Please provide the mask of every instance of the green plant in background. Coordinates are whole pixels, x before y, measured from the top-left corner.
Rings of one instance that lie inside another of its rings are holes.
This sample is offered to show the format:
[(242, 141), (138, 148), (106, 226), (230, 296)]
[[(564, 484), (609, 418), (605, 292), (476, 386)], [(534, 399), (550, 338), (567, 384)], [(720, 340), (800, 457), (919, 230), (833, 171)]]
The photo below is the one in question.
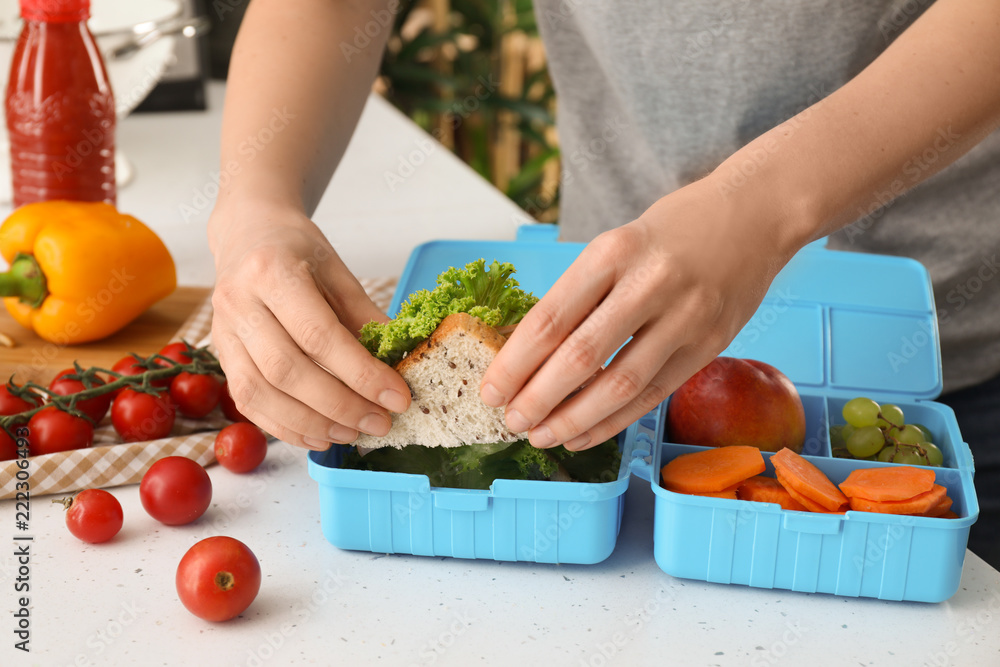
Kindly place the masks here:
[(554, 90), (545, 65), (531, 0), (432, 0), (426, 3), (406, 3), (396, 17), (393, 34), (382, 62), (380, 80), (386, 98), (449, 147), (472, 168), (504, 191), (512, 200), (542, 222), (556, 219), (558, 195), (558, 150), (553, 129)]

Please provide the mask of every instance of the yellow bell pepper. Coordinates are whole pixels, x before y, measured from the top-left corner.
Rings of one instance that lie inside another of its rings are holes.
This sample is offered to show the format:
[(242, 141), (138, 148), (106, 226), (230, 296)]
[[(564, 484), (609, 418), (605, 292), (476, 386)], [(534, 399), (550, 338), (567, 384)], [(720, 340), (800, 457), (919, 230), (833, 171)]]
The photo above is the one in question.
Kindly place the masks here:
[(10, 270), (0, 274), (0, 294), (8, 311), (22, 325), (48, 341), (59, 344), (78, 344), (102, 339), (122, 329), (157, 301), (170, 294), (176, 288), (176, 271), (172, 257), (160, 238), (136, 218), (119, 212), (108, 203), (49, 201), (20, 206), (0, 226), (0, 253), (10, 265)]

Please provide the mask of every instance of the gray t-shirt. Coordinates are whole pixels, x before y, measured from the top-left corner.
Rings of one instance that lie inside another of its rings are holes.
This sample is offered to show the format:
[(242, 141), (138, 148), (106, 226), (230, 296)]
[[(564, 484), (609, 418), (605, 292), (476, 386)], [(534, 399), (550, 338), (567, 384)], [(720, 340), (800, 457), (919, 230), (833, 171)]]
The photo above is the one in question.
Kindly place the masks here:
[[(737, 149), (842, 86), (873, 60), (931, 4), (926, 0), (630, 0), (536, 0), (535, 9), (545, 43), (558, 101), (557, 119), (564, 169), (561, 196), (561, 232), (563, 240), (588, 241), (601, 232), (633, 220), (660, 197), (708, 174)], [(996, 132), (955, 163), (891, 203), (829, 237), (829, 248), (915, 257), (929, 269), (933, 281), (942, 341), (945, 391), (978, 383), (1000, 372), (1000, 134)], [(954, 131), (944, 126), (938, 147), (908, 161), (902, 177), (908, 186), (954, 143)]]

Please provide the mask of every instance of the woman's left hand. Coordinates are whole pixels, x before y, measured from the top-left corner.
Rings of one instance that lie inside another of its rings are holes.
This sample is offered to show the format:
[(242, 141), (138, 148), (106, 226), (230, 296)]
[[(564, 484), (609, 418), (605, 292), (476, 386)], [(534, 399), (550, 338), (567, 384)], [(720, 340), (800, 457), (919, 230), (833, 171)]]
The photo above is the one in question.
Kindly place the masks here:
[[(507, 426), (514, 432), (528, 431), (532, 445), (543, 448), (563, 444), (574, 451), (595, 445), (618, 433), (663, 400), (684, 381), (721, 353), (755, 312), (775, 275), (797, 249), (786, 237), (780, 216), (764, 207), (745, 206), (745, 198), (728, 194), (709, 177), (663, 197), (634, 222), (602, 234), (589, 244), (543, 298), (523, 318), (486, 373), (481, 390), (482, 401), (491, 406), (506, 406)], [(627, 341), (608, 366), (601, 365)]]

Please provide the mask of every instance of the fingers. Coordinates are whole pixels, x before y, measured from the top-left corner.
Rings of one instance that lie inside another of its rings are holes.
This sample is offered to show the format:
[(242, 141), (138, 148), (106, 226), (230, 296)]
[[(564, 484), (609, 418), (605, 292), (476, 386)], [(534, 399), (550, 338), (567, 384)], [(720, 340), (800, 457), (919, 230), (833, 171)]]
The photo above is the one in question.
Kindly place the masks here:
[[(587, 259), (587, 249), (581, 257), (570, 266), (541, 300), (525, 315), (486, 372), (481, 387), (481, 399), (488, 405), (495, 407), (506, 405), (525, 385), (530, 378), (602, 301), (614, 285), (614, 275), (608, 270), (593, 266)], [(575, 339), (574, 362), (570, 362), (568, 353), (563, 363), (575, 363), (589, 368), (581, 368), (578, 373), (592, 374), (607, 357), (594, 360), (601, 352), (591, 346), (586, 337), (580, 336)], [(524, 431), (530, 424), (520, 420), (521, 415), (515, 414), (508, 426), (516, 432)], [(572, 378), (566, 378), (566, 382), (572, 384)], [(529, 414), (538, 414), (538, 409)]]
[[(274, 372), (281, 388), (293, 391), (299, 386), (300, 379), (289, 372), (295, 369), (303, 369), (303, 361), (313, 360), (338, 378), (360, 396), (385, 410), (402, 413), (408, 407), (410, 398), (409, 388), (399, 375), (388, 366), (376, 359), (363, 348), (351, 332), (346, 329), (318, 289), (308, 289), (314, 284), (306, 282), (302, 289), (297, 290), (293, 298), (269, 298), (265, 303), (281, 326), (268, 328), (265, 335), (257, 338), (264, 342), (257, 351), (250, 350), (252, 357), (259, 362), (268, 354), (274, 355), (278, 351), (270, 352), (265, 348), (280, 338), (287, 339), (301, 354), (278, 358), (273, 361), (277, 366)], [(347, 407), (358, 407), (359, 401), (349, 401)], [(340, 413), (325, 413), (330, 415), (340, 417)], [(365, 295), (364, 302), (371, 303)]]
[[(666, 399), (681, 384), (717, 356), (717, 351), (701, 346), (685, 346), (677, 349), (664, 361), (656, 361), (662, 357), (654, 340), (657, 336), (638, 334), (633, 340), (592, 383), (550, 413), (539, 428), (546, 428), (553, 436), (552, 446), (562, 443), (570, 450), (584, 449), (597, 445), (618, 433)], [(535, 445), (534, 431), (528, 436)]]
[(237, 336), (226, 330), (213, 327), (213, 336), (229, 380), (230, 391), (239, 410), (252, 421), (272, 435), (291, 444), (317, 450), (326, 450), (331, 442), (348, 443), (358, 436), (357, 431), (320, 414), (292, 397), (275, 389), (263, 376)]

